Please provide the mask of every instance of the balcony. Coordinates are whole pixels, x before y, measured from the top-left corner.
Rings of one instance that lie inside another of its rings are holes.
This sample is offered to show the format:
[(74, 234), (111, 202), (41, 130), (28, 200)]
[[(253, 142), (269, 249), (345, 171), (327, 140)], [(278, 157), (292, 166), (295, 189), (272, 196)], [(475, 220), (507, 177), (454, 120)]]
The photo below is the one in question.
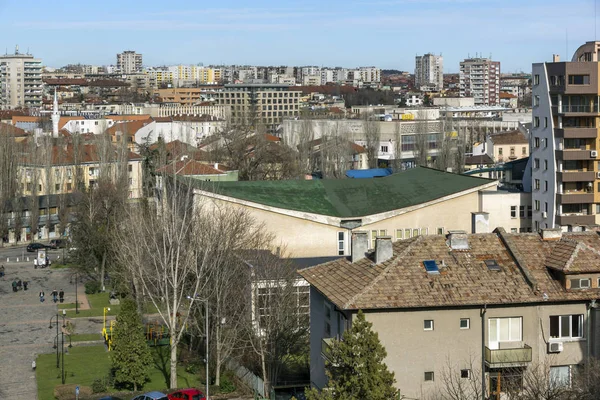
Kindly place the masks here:
[(523, 347), (508, 349), (498, 349), (492, 350), (485, 346), (485, 361), (487, 366), (491, 368), (512, 367), (526, 366), (528, 364), (532, 362), (532, 348), (528, 345), (524, 343)]
[(596, 178), (596, 173), (593, 171), (572, 170), (570, 171), (563, 171), (558, 173), (562, 182), (593, 182)]
[(556, 215), (556, 223), (561, 226), (574, 225), (595, 225), (595, 215), (568, 214)]
[(598, 114), (598, 105), (591, 106), (590, 104), (580, 105), (563, 105), (559, 108), (559, 112), (563, 114)]
[(594, 194), (582, 191), (572, 191), (572, 192), (560, 194), (557, 194), (557, 202), (561, 204), (585, 204), (594, 203)]
[(321, 354), (325, 359), (330, 360), (330, 354), (332, 342), (335, 338), (323, 338), (321, 344), (322, 344), (321, 353)]
[(574, 160), (592, 160), (598, 157), (591, 157), (591, 150), (577, 149), (566, 149), (562, 150), (556, 150), (556, 158), (559, 160), (563, 160), (567, 161)]
[(570, 127), (566, 127), (562, 129), (555, 129), (555, 137), (562, 137), (566, 139), (573, 139), (596, 138), (598, 135), (598, 128), (582, 128)]

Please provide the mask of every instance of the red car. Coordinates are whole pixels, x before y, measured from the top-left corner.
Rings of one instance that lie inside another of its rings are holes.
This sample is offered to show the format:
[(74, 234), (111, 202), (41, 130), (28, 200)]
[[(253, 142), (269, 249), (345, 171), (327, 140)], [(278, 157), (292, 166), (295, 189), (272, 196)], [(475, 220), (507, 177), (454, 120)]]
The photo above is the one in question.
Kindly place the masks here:
[(206, 400), (205, 396), (200, 390), (191, 388), (193, 389), (185, 389), (177, 391), (168, 395), (168, 400)]

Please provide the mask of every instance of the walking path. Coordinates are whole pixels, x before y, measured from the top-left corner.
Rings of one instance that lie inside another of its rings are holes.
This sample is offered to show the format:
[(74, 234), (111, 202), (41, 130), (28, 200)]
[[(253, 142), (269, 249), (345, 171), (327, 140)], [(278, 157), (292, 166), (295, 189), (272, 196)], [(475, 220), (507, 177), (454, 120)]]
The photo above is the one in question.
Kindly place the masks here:
[[(37, 399), (37, 387), (35, 379), (35, 373), (30, 366), (39, 353), (49, 353), (54, 351), (52, 347), (56, 332), (53, 321), (53, 328), (49, 329), (50, 319), (57, 314), (57, 306), (51, 300), (50, 291), (54, 290), (65, 290), (65, 303), (75, 302), (75, 285), (69, 283), (69, 270), (34, 269), (32, 263), (23, 262), (17, 263), (4, 263), (6, 276), (0, 279), (0, 306), (2, 310), (0, 321), (0, 386), (0, 399), (23, 400)], [(14, 294), (12, 290), (11, 282), (17, 278), (29, 282), (28, 291), (21, 290)], [(38, 295), (40, 291), (44, 291), (46, 302), (40, 303)], [(81, 303), (85, 296), (79, 296)], [(79, 289), (83, 294), (82, 284)]]

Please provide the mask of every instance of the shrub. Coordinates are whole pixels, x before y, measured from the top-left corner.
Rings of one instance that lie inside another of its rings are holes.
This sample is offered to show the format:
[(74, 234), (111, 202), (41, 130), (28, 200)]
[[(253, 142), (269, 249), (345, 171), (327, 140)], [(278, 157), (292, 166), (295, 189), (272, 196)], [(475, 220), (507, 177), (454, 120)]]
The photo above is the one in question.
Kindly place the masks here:
[(83, 386), (75, 384), (67, 384), (65, 385), (59, 385), (55, 386), (54, 391), (54, 395), (56, 399), (61, 400), (71, 400), (74, 398), (75, 390), (76, 386), (80, 386), (80, 398), (84, 398), (92, 395), (92, 389), (88, 386)]
[(93, 381), (91, 388), (93, 393), (102, 393), (107, 391), (107, 387), (104, 379), (102, 379), (98, 378)]
[(85, 283), (85, 293), (88, 294), (93, 294), (97, 293), (101, 290), (101, 286), (100, 282), (96, 281), (89, 281)]
[(221, 393), (229, 393), (233, 392), (237, 389), (236, 388), (233, 382), (232, 377), (230, 373), (226, 373), (222, 375), (219, 388)]

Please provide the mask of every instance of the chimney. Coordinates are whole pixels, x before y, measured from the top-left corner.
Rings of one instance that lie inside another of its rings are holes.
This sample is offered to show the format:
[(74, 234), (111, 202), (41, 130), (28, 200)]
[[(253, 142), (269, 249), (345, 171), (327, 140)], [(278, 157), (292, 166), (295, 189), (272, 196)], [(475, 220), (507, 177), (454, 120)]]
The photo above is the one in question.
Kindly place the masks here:
[(460, 230), (449, 230), (447, 237), (447, 242), (452, 250), (468, 250), (469, 248), (468, 237), (466, 231)]
[(547, 241), (560, 240), (562, 236), (562, 230), (559, 228), (544, 228), (546, 229), (541, 229), (541, 234), (542, 240)]
[(218, 166), (219, 168), (219, 163), (214, 163), (214, 169), (218, 170), (219, 169)]
[(351, 239), (351, 262), (354, 263), (366, 257), (366, 254), (368, 250), (368, 231), (353, 231)]
[(553, 62), (558, 63), (556, 62), (560, 62), (560, 55), (556, 54), (553, 54)]
[(378, 264), (385, 262), (393, 257), (393, 253), (392, 240), (391, 236), (381, 236), (376, 238), (375, 253), (375, 263)]

